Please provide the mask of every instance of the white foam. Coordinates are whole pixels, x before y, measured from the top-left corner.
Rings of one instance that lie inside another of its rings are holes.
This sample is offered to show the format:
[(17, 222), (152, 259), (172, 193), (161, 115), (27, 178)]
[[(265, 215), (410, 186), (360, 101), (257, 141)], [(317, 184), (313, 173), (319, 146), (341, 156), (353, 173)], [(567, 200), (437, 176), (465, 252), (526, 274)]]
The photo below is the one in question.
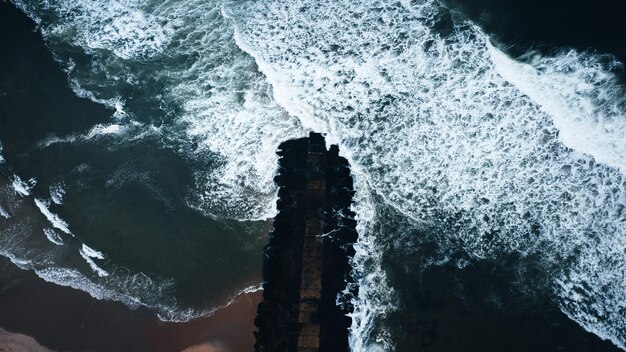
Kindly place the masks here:
[(0, 164), (4, 164), (6, 161), (2, 155), (3, 147), (2, 141), (0, 141)]
[(94, 137), (102, 135), (121, 135), (128, 131), (126, 127), (118, 124), (114, 124), (102, 125), (100, 124), (93, 127), (88, 133), (86, 137), (88, 139), (94, 138)]
[(36, 182), (37, 181), (33, 178), (27, 181), (23, 181), (19, 176), (15, 175), (13, 177), (12, 185), (14, 190), (20, 195), (24, 197), (29, 196), (30, 194), (31, 189), (35, 186)]
[(100, 252), (93, 249), (84, 244), (83, 244), (81, 249), (79, 251), (80, 254), (94, 271), (101, 277), (109, 276), (109, 273), (103, 269), (95, 263), (94, 259), (104, 259), (104, 255)]
[[(555, 297), (565, 313), (589, 330), (622, 346), (626, 340), (624, 311), (612, 309), (626, 300), (626, 259), (617, 250), (626, 237), (626, 184), (624, 180), (624, 104), (613, 78), (593, 57), (573, 52), (531, 60), (529, 65), (516, 63), (492, 48), (486, 35), (470, 22), (457, 21), (446, 35), (437, 32), (444, 8), (436, 1), (298, 1), (270, 0), (217, 4), (201, 0), (188, 0), (183, 3), (119, 0), (101, 4), (71, 1), (17, 3), (39, 21), (45, 38), (85, 50), (91, 62), (68, 69), (75, 92), (96, 101), (117, 101), (121, 115), (132, 117), (116, 87), (127, 83), (137, 90), (154, 88), (144, 77), (153, 77), (167, 86), (157, 101), (174, 103), (181, 110), (171, 130), (183, 130), (187, 135), (171, 137), (194, 141), (199, 146), (190, 157), (202, 160), (208, 153), (219, 165), (196, 175), (199, 194), (190, 196), (189, 204), (218, 218), (259, 219), (274, 216), (276, 191), (272, 181), (278, 161), (274, 151), (282, 140), (302, 136), (310, 129), (326, 133), (328, 142), (337, 143), (357, 174), (357, 213), (389, 205), (420, 227), (437, 229), (437, 242), (446, 250), (464, 249), (473, 260), (515, 252), (540, 254), (552, 267)], [(361, 237), (354, 263), (362, 293), (356, 307), (351, 342), (354, 350), (391, 346), (386, 335), (370, 336), (372, 323), (390, 310), (394, 299), (378, 263), (372, 222), (381, 221), (374, 212), (357, 220)], [(160, 63), (158, 70), (150, 69), (145, 60)], [(62, 58), (71, 67), (67, 52)]]
[(55, 144), (60, 143), (71, 143), (75, 142), (78, 138), (78, 137), (74, 135), (70, 135), (63, 137), (56, 136), (54, 135), (50, 135), (43, 140), (37, 143), (38, 147), (43, 149)]
[[(82, 64), (65, 53), (57, 57), (67, 69), (72, 89), (79, 95), (115, 107), (120, 111), (117, 126), (124, 117), (134, 116), (136, 112), (125, 112), (125, 99), (113, 90), (120, 85), (129, 84), (136, 89), (153, 90), (153, 83), (144, 78), (149, 77), (167, 83), (167, 88), (155, 98), (153, 104), (177, 104), (182, 110), (174, 129), (186, 131), (182, 138), (198, 144), (194, 155), (203, 160), (207, 154), (220, 161), (216, 167), (201, 170), (196, 176), (199, 192), (190, 196), (189, 205), (210, 215), (245, 220), (267, 219), (275, 215), (276, 188), (273, 183), (277, 163), (276, 148), (285, 139), (301, 137), (306, 134), (297, 119), (286, 114), (273, 100), (271, 89), (256, 69), (254, 60), (238, 48), (233, 39), (232, 23), (221, 16), (221, 4), (198, 0), (191, 0), (185, 4), (120, 1), (110, 1), (104, 6), (68, 1), (20, 4), (36, 20), (43, 14), (56, 20), (41, 23), (42, 32), (46, 40), (68, 42), (90, 54), (92, 59), (89, 65)], [(177, 61), (179, 65), (136, 66), (136, 60), (143, 60), (147, 57), (153, 60)], [(123, 133), (123, 129), (112, 125), (94, 130), (94, 135)], [(156, 71), (140, 71), (150, 67)], [(176, 140), (182, 137), (169, 135)]]
[(354, 312), (350, 315), (352, 319), (349, 340), (351, 351), (376, 351), (393, 350), (393, 341), (391, 336), (384, 330), (372, 333), (377, 322), (396, 309), (397, 298), (393, 289), (389, 286), (385, 272), (381, 267), (382, 253), (376, 244), (377, 234), (373, 224), (380, 220), (377, 214), (376, 204), (373, 199), (373, 195), (365, 176), (358, 167), (351, 167), (354, 184), (355, 194), (352, 209), (356, 215), (357, 225), (356, 229), (359, 235), (358, 241), (354, 246), (355, 254), (351, 261), (353, 269), (351, 273), (358, 285), (358, 296), (353, 299)]
[(58, 205), (62, 205), (63, 203), (63, 198), (65, 194), (65, 191), (62, 183), (56, 183), (58, 184), (51, 185), (49, 188), (51, 199), (54, 203)]
[(104, 254), (98, 251), (91, 248), (84, 244), (82, 244), (81, 252), (85, 254), (87, 256), (91, 258), (102, 259), (104, 259)]
[(3, 218), (9, 219), (11, 216), (9, 212), (4, 208), (0, 204), (0, 216), (5, 217)]
[(108, 0), (104, 3), (66, 1), (44, 2), (44, 8), (53, 9), (60, 20), (50, 35), (61, 36), (71, 33), (73, 40), (77, 41), (82, 46), (91, 50), (107, 49), (123, 59), (136, 59), (149, 58), (163, 51), (170, 41), (173, 29), (177, 24), (172, 22), (165, 18), (149, 14), (143, 8), (141, 2)]
[(626, 172), (626, 118), (625, 110), (626, 102), (624, 89), (620, 87), (615, 76), (605, 69), (596, 56), (581, 54), (572, 50), (560, 56), (549, 58), (537, 56), (529, 64), (516, 62), (488, 43), (489, 53), (500, 75), (513, 84), (540, 106), (549, 115), (560, 132), (559, 136), (562, 142), (569, 147), (591, 155), (598, 161), (620, 168), (622, 172)]
[(152, 125), (143, 125), (133, 121), (123, 124), (119, 123), (101, 124), (94, 125), (87, 133), (79, 135), (75, 134), (70, 134), (63, 137), (52, 135), (37, 143), (37, 146), (42, 149), (50, 147), (52, 145), (60, 143), (67, 143), (84, 142), (105, 137), (116, 137), (121, 140), (126, 141), (130, 141), (139, 140), (148, 136), (160, 135), (162, 132), (160, 128)]
[(67, 223), (56, 214), (52, 213), (48, 208), (49, 204), (45, 201), (37, 198), (34, 201), (36, 206), (40, 211), (52, 225), (54, 228), (58, 229), (67, 234), (73, 235), (70, 230)]
[(176, 301), (170, 294), (174, 287), (174, 283), (170, 281), (156, 281), (141, 273), (133, 274), (119, 269), (104, 277), (91, 278), (78, 270), (60, 265), (50, 265), (51, 263), (44, 261), (26, 259), (14, 254), (15, 250), (10, 250), (6, 248), (0, 248), (0, 255), (7, 257), (16, 265), (24, 270), (33, 270), (41, 278), (48, 282), (63, 286), (71, 287), (85, 292), (94, 298), (100, 300), (113, 300), (118, 301), (133, 309), (144, 306), (155, 310), (163, 321), (182, 322), (210, 314), (210, 311), (199, 311), (191, 309), (183, 309), (179, 307)]
[[(564, 309), (582, 325), (593, 326), (597, 334), (623, 346), (626, 336), (619, 328), (626, 323), (624, 311), (600, 316), (594, 306), (608, 312), (617, 300), (626, 301), (626, 260), (608, 250), (626, 239), (625, 204), (626, 185), (622, 174), (614, 166), (621, 166), (624, 158), (623, 127), (624, 105), (609, 73), (577, 56), (565, 55), (536, 63), (533, 76), (496, 53), (485, 34), (469, 22), (456, 22), (446, 38), (434, 29), (445, 9), (435, 2), (382, 1), (374, 2), (299, 1), (297, 7), (283, 1), (240, 2), (228, 12), (235, 22), (237, 44), (252, 55), (271, 84), (277, 102), (305, 125), (327, 133), (332, 141), (337, 141), (353, 166), (360, 168), (378, 197), (423, 228), (437, 229), (438, 241), (446, 250), (464, 249), (473, 259), (494, 258), (506, 253), (537, 251), (556, 267), (571, 265), (564, 259), (571, 255), (586, 263), (592, 259), (612, 262), (614, 266), (570, 266), (591, 289), (585, 301), (573, 301)], [(614, 285), (598, 289), (603, 274), (613, 277)], [(572, 292), (556, 289), (558, 301), (568, 301)], [(355, 341), (367, 339), (367, 330), (353, 329)], [(578, 130), (589, 129), (591, 138), (584, 137)], [(554, 88), (565, 82), (566, 86), (556, 95)], [(549, 71), (550, 62), (560, 69)], [(366, 304), (379, 304), (371, 298)], [(598, 241), (608, 245), (597, 247)], [(554, 280), (564, 279), (556, 274)]]
[(56, 245), (63, 245), (63, 241), (61, 237), (54, 229), (48, 228), (44, 228), (43, 231), (44, 234), (50, 242)]
[[(8, 258), (17, 266), (25, 270), (33, 270), (38, 276), (47, 281), (63, 286), (67, 286), (84, 291), (93, 297), (100, 300), (114, 300), (119, 301), (132, 308), (144, 306), (156, 311), (164, 320), (173, 321), (185, 321), (204, 315), (205, 311), (184, 308), (179, 305), (174, 294), (176, 288), (173, 280), (154, 279), (142, 273), (132, 272), (126, 268), (117, 266), (113, 263), (107, 262), (108, 276), (100, 276), (97, 271), (87, 265), (76, 265), (84, 259), (83, 255), (95, 262), (105, 255), (88, 247), (76, 251), (74, 246), (68, 245), (75, 240), (71, 237), (65, 238), (66, 245), (62, 246), (51, 243), (61, 237), (59, 233), (52, 229), (46, 232), (51, 235), (50, 242), (40, 240), (41, 232), (38, 221), (30, 221), (27, 216), (20, 219), (14, 218), (2, 225), (0, 240), (0, 255)], [(28, 206), (29, 202), (22, 201), (21, 204)], [(20, 213), (26, 210), (22, 208)]]
[(218, 311), (223, 309), (231, 305), (239, 298), (243, 295), (246, 295), (257, 292), (262, 291), (263, 287), (262, 283), (252, 285), (244, 288), (238, 291), (234, 294), (228, 297), (225, 303), (221, 305), (215, 306), (198, 312), (198, 311), (189, 310), (183, 314), (176, 314), (179, 315), (175, 318), (164, 316), (160, 314), (158, 315), (159, 319), (163, 321), (182, 322), (188, 321), (195, 318), (212, 316), (214, 314)]
[(88, 293), (92, 297), (99, 300), (115, 300), (123, 303), (129, 307), (136, 308), (143, 306), (151, 308), (160, 313), (159, 317), (165, 321), (186, 321), (202, 315), (193, 310), (187, 310), (179, 308), (175, 301), (171, 299), (167, 293), (173, 286), (173, 282), (156, 282), (141, 273), (127, 276), (109, 275), (94, 281), (75, 269), (60, 267), (47, 267), (35, 270), (39, 277), (49, 282), (78, 289)]
[(113, 97), (109, 98), (100, 98), (95, 95), (94, 92), (88, 90), (82, 87), (78, 80), (75, 78), (71, 78), (72, 71), (74, 70), (74, 63), (71, 57), (68, 61), (68, 66), (66, 70), (70, 76), (70, 88), (74, 91), (77, 96), (88, 99), (94, 102), (102, 104), (106, 106), (115, 110), (113, 116), (117, 121), (121, 121), (129, 115), (125, 110), (125, 100), (118, 96)]
[(31, 261), (26, 260), (18, 258), (11, 254), (4, 252), (6, 253), (2, 253), (2, 255), (10, 259), (13, 264), (14, 264), (21, 269), (25, 270), (29, 270), (30, 268)]

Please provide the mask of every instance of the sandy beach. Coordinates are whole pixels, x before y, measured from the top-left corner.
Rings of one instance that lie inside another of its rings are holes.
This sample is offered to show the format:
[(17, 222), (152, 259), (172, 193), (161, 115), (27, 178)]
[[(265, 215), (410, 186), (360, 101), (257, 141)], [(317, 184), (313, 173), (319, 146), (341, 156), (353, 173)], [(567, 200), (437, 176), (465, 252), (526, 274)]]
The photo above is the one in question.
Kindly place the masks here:
[(29, 271), (10, 278), (11, 284), (4, 282), (0, 284), (4, 289), (0, 291), (0, 325), (4, 330), (0, 330), (0, 351), (29, 351), (33, 352), (53, 350), (58, 351), (143, 351), (164, 352), (175, 351), (198, 352), (244, 352), (253, 351), (256, 307), (262, 295), (261, 291), (241, 295), (231, 304), (217, 311), (211, 316), (183, 323), (165, 323), (146, 310), (131, 310), (119, 302), (99, 301), (81, 291), (45, 282)]

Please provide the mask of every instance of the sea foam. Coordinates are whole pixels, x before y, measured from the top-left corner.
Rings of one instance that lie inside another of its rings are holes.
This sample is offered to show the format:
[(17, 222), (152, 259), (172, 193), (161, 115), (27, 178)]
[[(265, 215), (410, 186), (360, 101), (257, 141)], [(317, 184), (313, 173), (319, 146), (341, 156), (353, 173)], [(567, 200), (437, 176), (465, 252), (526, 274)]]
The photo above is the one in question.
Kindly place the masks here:
[(104, 259), (104, 255), (100, 252), (93, 249), (84, 244), (83, 244), (81, 249), (79, 251), (80, 254), (94, 271), (101, 277), (105, 277), (109, 275), (107, 271), (98, 266), (94, 260), (95, 259)]
[(67, 223), (56, 214), (51, 212), (48, 207), (49, 205), (47, 201), (40, 199), (36, 198), (34, 201), (37, 207), (50, 223), (53, 227), (58, 229), (67, 234), (72, 235), (71, 231), (70, 231)]
[[(623, 250), (626, 239), (626, 182), (624, 178), (624, 94), (611, 73), (595, 55), (573, 52), (514, 61), (492, 45), (488, 37), (473, 23), (454, 17), (437, 1), (227, 1), (220, 3), (197, 0), (164, 3), (122, 0), (102, 4), (62, 1), (14, 1), (38, 21), (47, 41), (68, 71), (74, 91), (95, 101), (115, 102), (126, 118), (153, 122), (128, 106), (121, 90), (150, 91), (148, 103), (159, 107), (172, 128), (163, 129), (170, 139), (191, 146), (180, 150), (193, 160), (211, 159), (210, 166), (196, 171), (197, 192), (189, 197), (188, 204), (216, 218), (261, 219), (273, 216), (276, 193), (272, 180), (278, 162), (275, 150), (281, 141), (305, 135), (308, 129), (326, 133), (328, 143), (336, 143), (355, 171), (357, 193), (355, 207), (360, 235), (354, 265), (361, 288), (354, 315), (351, 342), (354, 350), (390, 348), (393, 338), (371, 326), (393, 308), (395, 296), (388, 288), (377, 248), (376, 222), (385, 221), (376, 209), (390, 207), (420, 228), (435, 229), (433, 237), (444, 251), (464, 250), (470, 259), (495, 258), (508, 253), (539, 254), (545, 263), (555, 301), (568, 316), (589, 330), (623, 348), (625, 343), (626, 261)], [(87, 55), (90, 60), (72, 61), (75, 55)]]
[(27, 181), (23, 181), (19, 176), (15, 175), (14, 174), (12, 184), (13, 188), (20, 196), (25, 197), (30, 195), (30, 193), (31, 189), (35, 186), (36, 182), (37, 181), (33, 178)]
[(53, 229), (49, 228), (45, 228), (44, 227), (43, 232), (47, 239), (52, 243), (56, 245), (63, 245), (63, 241), (61, 236)]
[[(442, 248), (466, 251), (473, 260), (496, 257), (510, 252), (539, 253), (552, 265), (555, 298), (566, 314), (591, 331), (623, 348), (626, 337), (620, 329), (626, 321), (624, 311), (611, 309), (626, 299), (626, 259), (620, 249), (626, 239), (625, 204), (626, 184), (620, 169), (623, 163), (624, 106), (616, 80), (589, 56), (568, 53), (550, 58), (541, 58), (526, 66), (512, 60), (492, 46), (487, 36), (470, 21), (450, 20), (448, 10), (433, 1), (322, 2), (307, 1), (290, 4), (280, 0), (237, 4), (229, 14), (236, 24), (236, 42), (255, 59), (271, 84), (278, 103), (307, 126), (329, 134), (329, 139), (338, 142), (353, 166), (362, 169), (371, 190), (383, 201), (424, 229), (434, 229)], [(584, 290), (571, 289), (570, 284), (588, 288)], [(374, 286), (365, 279), (362, 283), (366, 288)], [(364, 330), (352, 329), (358, 336)], [(588, 137), (581, 130), (592, 131)]]
[(9, 212), (1, 205), (0, 206), (0, 216), (5, 217), (3, 218), (9, 219), (11, 216)]
[(4, 157), (2, 156), (3, 146), (1, 139), (0, 142), (0, 164), (2, 164), (6, 163), (6, 161)]
[(52, 202), (58, 205), (62, 205), (63, 203), (63, 198), (65, 194), (65, 191), (62, 183), (59, 183), (52, 185), (49, 187), (49, 191)]

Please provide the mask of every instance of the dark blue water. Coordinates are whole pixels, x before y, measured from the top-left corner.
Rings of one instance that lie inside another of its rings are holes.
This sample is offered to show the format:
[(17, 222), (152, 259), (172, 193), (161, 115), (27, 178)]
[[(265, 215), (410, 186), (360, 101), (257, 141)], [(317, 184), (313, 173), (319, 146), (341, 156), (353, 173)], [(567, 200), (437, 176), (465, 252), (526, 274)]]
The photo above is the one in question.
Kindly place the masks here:
[(619, 2), (459, 1), (370, 2), (364, 1), (293, 2), (275, 1), (122, 1), (80, 2), (58, 0), (0, 2), (0, 211), (0, 254), (49, 281), (87, 291), (96, 298), (119, 300), (132, 307), (145, 306), (165, 319), (187, 320), (226, 302), (234, 293), (260, 283), (262, 251), (275, 211), (277, 147), (283, 141), (322, 131), (350, 162), (355, 180), (358, 241), (352, 266), (360, 286), (350, 341), (354, 351), (445, 351), (612, 351), (624, 347), (626, 242), (626, 105), (623, 63), (626, 57), (625, 9)]
[(446, 2), (449, 6), (479, 24), (503, 46), (512, 52), (521, 55), (530, 50), (535, 50), (545, 53), (551, 53), (572, 48), (583, 51), (590, 50), (613, 55), (623, 63), (626, 58), (626, 29), (623, 25), (623, 18), (626, 8), (622, 2), (606, 0), (600, 1), (551, 1), (547, 3), (543, 1), (509, 1), (481, 0), (459, 1), (451, 0)]
[[(244, 222), (213, 219), (187, 204), (189, 193), (195, 189), (193, 171), (209, 166), (204, 159), (189, 160), (175, 151), (178, 146), (169, 143), (159, 136), (149, 136), (133, 141), (100, 136), (44, 145), (51, 136), (85, 136), (98, 124), (110, 123), (114, 110), (75, 95), (68, 87), (67, 77), (42, 43), (41, 37), (30, 20), (9, 4), (2, 4), (2, 56), (1, 60), (0, 135), (3, 145), (2, 184), (13, 181), (16, 175), (37, 180), (29, 198), (51, 199), (49, 186), (58, 185), (64, 192), (63, 205), (48, 201), (51, 210), (68, 224), (73, 237), (55, 228), (66, 244), (58, 246), (47, 241), (41, 228), (54, 229), (37, 211), (32, 200), (20, 200), (13, 205), (8, 197), (22, 198), (14, 194), (3, 197), (3, 207), (10, 209), (11, 219), (2, 218), (3, 250), (29, 262), (26, 266), (42, 270), (49, 266), (60, 268), (58, 273), (43, 277), (88, 290), (98, 296), (105, 287), (130, 296), (120, 298), (131, 304), (137, 298), (166, 316), (188, 309), (206, 309), (223, 304), (225, 299), (239, 290), (259, 282), (261, 249), (265, 242), (266, 222)], [(111, 274), (100, 280), (77, 253), (83, 243), (105, 255), (98, 265)], [(76, 269), (85, 271), (86, 278), (65, 278), (62, 271)], [(119, 293), (104, 293), (105, 297)]]

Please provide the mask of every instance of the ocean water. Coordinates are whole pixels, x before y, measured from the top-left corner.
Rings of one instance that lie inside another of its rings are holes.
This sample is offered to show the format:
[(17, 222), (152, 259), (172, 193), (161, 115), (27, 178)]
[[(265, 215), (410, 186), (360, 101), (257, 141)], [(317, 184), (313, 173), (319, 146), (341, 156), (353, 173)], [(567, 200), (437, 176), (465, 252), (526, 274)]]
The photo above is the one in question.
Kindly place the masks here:
[[(3, 81), (6, 102), (1, 109), (0, 254), (49, 281), (85, 290), (95, 297), (153, 309), (165, 320), (184, 320), (207, 313), (240, 290), (258, 285), (262, 247), (275, 212), (277, 147), (282, 141), (320, 131), (349, 160), (355, 182), (355, 210), (360, 235), (352, 265), (359, 287), (350, 339), (354, 351), (461, 350), (607, 350), (626, 349), (626, 108), (623, 65), (625, 49), (619, 6), (563, 2), (543, 8), (539, 2), (451, 1), (292, 1), (12, 0), (13, 4), (36, 23), (37, 32), (5, 40), (16, 53), (11, 67), (20, 67), (19, 55), (35, 55), (19, 44), (41, 36), (54, 59), (47, 67), (27, 67), (2, 74), (8, 77), (32, 76), (31, 95), (19, 95), (22, 82)], [(65, 93), (44, 88), (54, 78), (72, 89)]]

